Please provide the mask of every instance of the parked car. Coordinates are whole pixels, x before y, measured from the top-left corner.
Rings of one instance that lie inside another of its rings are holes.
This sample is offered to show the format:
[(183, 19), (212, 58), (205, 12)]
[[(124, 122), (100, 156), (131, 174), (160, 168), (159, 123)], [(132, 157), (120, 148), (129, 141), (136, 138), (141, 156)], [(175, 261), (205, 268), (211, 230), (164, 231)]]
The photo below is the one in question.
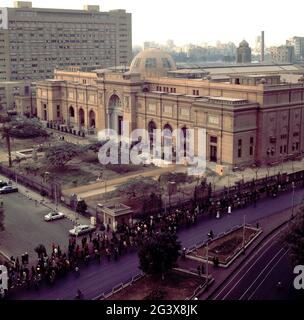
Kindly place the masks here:
[(69, 230), (69, 234), (73, 236), (77, 236), (88, 233), (93, 232), (96, 228), (95, 226), (85, 225), (80, 225), (73, 228), (74, 229)]
[(51, 221), (61, 219), (65, 217), (65, 215), (63, 213), (55, 211), (51, 211), (53, 212), (49, 212), (46, 216), (45, 214), (44, 219), (46, 221)]
[(8, 183), (1, 180), (0, 181), (0, 188), (1, 188), (8, 185)]
[(18, 188), (17, 187), (9, 186), (5, 186), (1, 188), (0, 189), (0, 194), (4, 194), (9, 193), (18, 192)]

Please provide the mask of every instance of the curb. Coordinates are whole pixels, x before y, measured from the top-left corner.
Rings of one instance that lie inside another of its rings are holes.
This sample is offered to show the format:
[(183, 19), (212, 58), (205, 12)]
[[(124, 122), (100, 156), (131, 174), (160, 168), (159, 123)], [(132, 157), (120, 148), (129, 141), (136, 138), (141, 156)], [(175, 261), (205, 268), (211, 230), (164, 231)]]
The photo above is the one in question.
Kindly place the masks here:
[[(215, 293), (228, 281), (245, 262), (249, 259), (250, 255), (251, 254), (244, 256), (244, 259), (239, 262), (228, 276), (215, 288), (214, 289), (204, 300), (210, 300)], [(270, 233), (265, 234), (263, 238), (261, 238), (259, 242), (253, 247), (252, 248), (252, 252), (256, 249), (269, 237), (274, 233), (284, 226), (286, 224), (290, 221), (288, 220), (285, 221), (281, 223), (273, 229), (268, 232)]]

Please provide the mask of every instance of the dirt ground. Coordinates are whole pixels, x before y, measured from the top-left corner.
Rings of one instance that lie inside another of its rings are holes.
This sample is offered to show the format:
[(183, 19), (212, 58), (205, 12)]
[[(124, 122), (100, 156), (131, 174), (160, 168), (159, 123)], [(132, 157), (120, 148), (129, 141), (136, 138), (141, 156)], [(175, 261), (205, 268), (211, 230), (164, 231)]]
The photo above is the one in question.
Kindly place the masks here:
[(196, 288), (200, 285), (204, 283), (204, 279), (197, 276), (177, 271), (173, 271), (165, 276), (165, 280), (157, 279), (153, 277), (145, 276), (130, 286), (125, 288), (119, 292), (113, 295), (106, 300), (143, 300), (154, 290), (160, 290), (163, 294), (163, 300), (183, 300), (191, 296)]
[[(215, 256), (218, 257), (220, 263), (226, 263), (229, 258), (237, 251), (241, 249), (243, 244), (243, 227), (233, 231), (224, 236), (209, 243), (208, 254), (210, 260)], [(249, 240), (259, 231), (254, 228), (250, 228), (246, 227), (245, 230), (245, 244), (249, 242)], [(191, 256), (207, 257), (206, 246), (203, 246), (190, 253)]]

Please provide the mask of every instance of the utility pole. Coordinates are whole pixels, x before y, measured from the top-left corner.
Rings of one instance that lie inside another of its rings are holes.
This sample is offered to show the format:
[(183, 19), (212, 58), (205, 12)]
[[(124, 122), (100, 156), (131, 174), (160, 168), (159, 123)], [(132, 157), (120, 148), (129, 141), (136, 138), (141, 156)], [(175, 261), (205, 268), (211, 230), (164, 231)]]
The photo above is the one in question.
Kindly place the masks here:
[(206, 248), (206, 281), (208, 284), (209, 272), (208, 266), (209, 262), (209, 241), (207, 241)]
[(246, 215), (244, 215), (243, 220), (243, 241), (242, 246), (244, 252), (245, 250), (245, 223)]
[(292, 185), (292, 209), (291, 218), (295, 217), (294, 216), (294, 205), (295, 191), (295, 184), (293, 180)]

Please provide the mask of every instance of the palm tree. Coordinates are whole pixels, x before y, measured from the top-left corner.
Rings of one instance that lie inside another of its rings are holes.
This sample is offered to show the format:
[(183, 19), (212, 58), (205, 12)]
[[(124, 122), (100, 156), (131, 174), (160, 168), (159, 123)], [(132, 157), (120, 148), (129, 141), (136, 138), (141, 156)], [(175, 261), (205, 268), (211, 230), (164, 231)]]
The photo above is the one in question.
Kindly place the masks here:
[(12, 120), (8, 117), (3, 117), (0, 119), (0, 123), (2, 123), (2, 127), (0, 127), (0, 131), (3, 139), (5, 139), (8, 153), (9, 167), (12, 167), (11, 147), (11, 143), (10, 138), (24, 139), (30, 139), (40, 137), (47, 137), (48, 133), (42, 128), (40, 124), (36, 121), (26, 119), (18, 120)]

